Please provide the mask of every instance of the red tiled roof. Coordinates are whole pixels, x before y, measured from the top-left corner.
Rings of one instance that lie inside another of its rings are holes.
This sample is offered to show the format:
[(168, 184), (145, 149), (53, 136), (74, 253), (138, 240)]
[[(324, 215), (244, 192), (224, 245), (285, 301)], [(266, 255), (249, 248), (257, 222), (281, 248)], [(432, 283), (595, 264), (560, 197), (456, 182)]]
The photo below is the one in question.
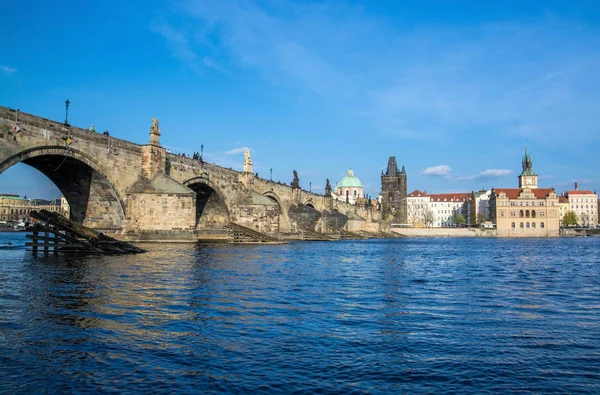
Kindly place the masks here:
[(428, 196), (426, 192), (422, 192), (418, 190), (416, 190), (406, 195), (409, 197), (419, 197)]
[(592, 191), (588, 190), (571, 190), (573, 191), (568, 191), (567, 194), (569, 195), (573, 194), (574, 195), (591, 195), (593, 194)]
[[(494, 189), (495, 194), (498, 195), (503, 191), (509, 199), (517, 199), (523, 189), (519, 188), (503, 188), (499, 189)], [(539, 188), (535, 189), (531, 189), (536, 199), (544, 199), (554, 190), (551, 188)]]
[(559, 203), (567, 203), (569, 202), (567, 197), (565, 196), (559, 196)]
[(431, 194), (427, 195), (431, 198), (432, 201), (450, 201), (448, 202), (457, 201), (465, 201), (471, 198), (471, 193), (447, 193), (445, 194)]

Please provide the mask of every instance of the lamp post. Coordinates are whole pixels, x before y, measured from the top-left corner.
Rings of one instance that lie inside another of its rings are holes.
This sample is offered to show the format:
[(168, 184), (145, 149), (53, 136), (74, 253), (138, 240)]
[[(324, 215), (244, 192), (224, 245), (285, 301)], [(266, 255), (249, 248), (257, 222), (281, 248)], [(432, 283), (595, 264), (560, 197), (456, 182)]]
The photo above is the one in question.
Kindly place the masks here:
[(201, 151), (200, 160), (203, 161), (203, 143), (201, 146)]
[(309, 192), (312, 192), (312, 182), (309, 182)]
[(270, 172), (270, 180), (272, 183), (272, 174), (273, 170), (271, 167)]
[(68, 120), (68, 111), (70, 103), (68, 99), (65, 101), (66, 111), (66, 115), (64, 124), (68, 126), (69, 125)]

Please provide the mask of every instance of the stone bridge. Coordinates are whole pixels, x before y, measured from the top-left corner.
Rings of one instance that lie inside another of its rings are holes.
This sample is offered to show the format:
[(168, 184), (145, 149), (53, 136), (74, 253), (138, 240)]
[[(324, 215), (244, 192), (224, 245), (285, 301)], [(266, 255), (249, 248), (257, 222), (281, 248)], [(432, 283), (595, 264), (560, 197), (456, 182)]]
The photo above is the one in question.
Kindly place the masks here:
[(293, 237), (305, 229), (329, 234), (341, 230), (356, 231), (363, 230), (379, 232), (379, 212), (372, 207), (362, 207), (334, 200), (331, 195), (325, 196), (254, 176), (250, 158), (245, 158), (244, 171), (240, 172), (198, 160), (169, 153), (160, 144), (160, 132), (157, 122), (150, 128), (150, 144), (141, 145), (0, 106), (0, 174), (17, 163), (24, 163), (40, 171), (55, 184), (71, 205), (71, 219), (93, 228), (134, 240), (185, 240), (223, 238), (229, 223), (233, 222), (267, 234)]

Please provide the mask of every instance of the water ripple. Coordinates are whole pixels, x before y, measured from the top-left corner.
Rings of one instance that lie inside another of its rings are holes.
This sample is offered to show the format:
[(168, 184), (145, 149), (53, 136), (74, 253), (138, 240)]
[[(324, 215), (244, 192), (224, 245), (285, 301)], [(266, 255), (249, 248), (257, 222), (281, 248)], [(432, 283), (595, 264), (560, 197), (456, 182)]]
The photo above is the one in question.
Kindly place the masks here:
[(257, 392), (262, 393), (451, 393), (600, 393), (600, 262), (597, 254), (600, 238), (543, 240), (461, 239), (413, 239), (299, 243), (277, 246), (186, 245), (148, 245), (149, 254), (119, 257), (33, 257), (21, 247), (4, 251), (0, 256), (0, 383), (0, 393), (62, 392), (183, 393)]

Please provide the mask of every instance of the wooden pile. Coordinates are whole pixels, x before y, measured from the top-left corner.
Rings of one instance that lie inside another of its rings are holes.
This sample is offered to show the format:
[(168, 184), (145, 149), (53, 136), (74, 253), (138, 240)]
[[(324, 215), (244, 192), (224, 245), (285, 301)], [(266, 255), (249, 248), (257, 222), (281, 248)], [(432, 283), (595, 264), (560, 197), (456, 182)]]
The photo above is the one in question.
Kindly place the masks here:
[(131, 244), (120, 241), (93, 230), (66, 218), (58, 213), (45, 210), (31, 211), (30, 216), (40, 221), (33, 226), (30, 230), (31, 234), (25, 236), (32, 241), (26, 243), (26, 247), (31, 247), (31, 251), (35, 253), (42, 251), (45, 253), (53, 252), (68, 253), (90, 253), (113, 254), (125, 254), (142, 253), (146, 251)]

